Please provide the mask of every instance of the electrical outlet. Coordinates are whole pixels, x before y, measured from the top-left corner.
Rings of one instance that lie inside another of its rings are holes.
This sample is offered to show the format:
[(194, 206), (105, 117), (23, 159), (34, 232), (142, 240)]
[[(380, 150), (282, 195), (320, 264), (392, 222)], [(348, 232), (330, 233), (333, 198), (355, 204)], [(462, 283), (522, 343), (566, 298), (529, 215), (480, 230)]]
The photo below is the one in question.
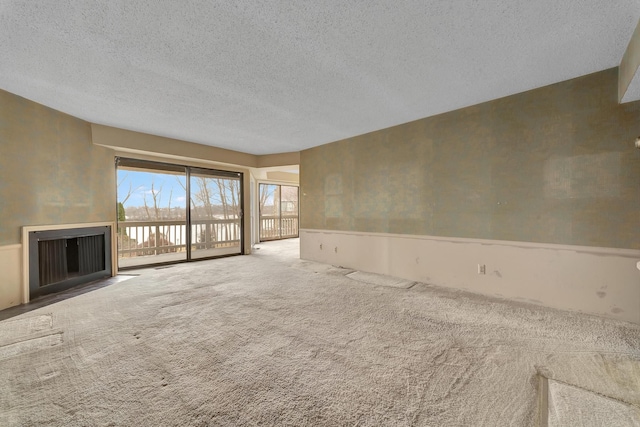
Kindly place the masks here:
[(336, 246), (334, 249), (335, 253), (339, 252), (338, 251), (338, 249)]
[(483, 275), (487, 274), (486, 273), (486, 265), (482, 264), (478, 264), (478, 274)]
[(319, 246), (320, 250), (324, 249), (323, 248), (323, 246), (321, 243)]

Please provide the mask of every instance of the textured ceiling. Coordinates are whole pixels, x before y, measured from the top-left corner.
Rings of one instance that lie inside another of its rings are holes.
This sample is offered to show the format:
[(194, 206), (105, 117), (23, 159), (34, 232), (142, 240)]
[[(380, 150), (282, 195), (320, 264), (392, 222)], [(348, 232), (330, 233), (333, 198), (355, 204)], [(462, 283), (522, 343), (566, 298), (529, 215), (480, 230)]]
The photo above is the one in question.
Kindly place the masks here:
[(160, 0), (90, 1), (75, 0), (35, 1), (0, 0), (0, 88), (92, 122), (256, 154), (296, 151), (618, 66), (640, 16), (640, 0), (502, 0), (375, 0), (279, 1), (238, 0), (225, 2)]

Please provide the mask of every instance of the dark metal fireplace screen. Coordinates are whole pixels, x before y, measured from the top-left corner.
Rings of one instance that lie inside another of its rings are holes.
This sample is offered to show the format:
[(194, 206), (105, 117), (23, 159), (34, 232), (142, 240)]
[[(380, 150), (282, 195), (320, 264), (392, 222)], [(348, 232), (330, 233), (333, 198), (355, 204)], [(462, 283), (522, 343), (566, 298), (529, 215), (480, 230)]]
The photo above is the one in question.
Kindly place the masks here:
[(39, 231), (29, 232), (29, 289), (30, 299), (47, 294), (60, 291), (80, 284), (111, 276), (111, 227), (107, 226), (57, 230)]

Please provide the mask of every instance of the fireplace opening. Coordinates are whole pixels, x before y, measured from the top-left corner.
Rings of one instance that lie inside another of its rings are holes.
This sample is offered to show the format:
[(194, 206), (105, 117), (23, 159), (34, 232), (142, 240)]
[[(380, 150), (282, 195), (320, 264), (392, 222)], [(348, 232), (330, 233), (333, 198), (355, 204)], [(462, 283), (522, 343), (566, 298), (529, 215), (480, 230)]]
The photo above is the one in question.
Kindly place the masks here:
[(79, 274), (78, 243), (78, 238), (73, 238), (71, 239), (67, 239), (67, 245), (66, 249), (67, 255), (67, 270), (69, 277), (76, 276)]
[(102, 278), (111, 276), (111, 226), (54, 230), (29, 232), (29, 294), (31, 299)]

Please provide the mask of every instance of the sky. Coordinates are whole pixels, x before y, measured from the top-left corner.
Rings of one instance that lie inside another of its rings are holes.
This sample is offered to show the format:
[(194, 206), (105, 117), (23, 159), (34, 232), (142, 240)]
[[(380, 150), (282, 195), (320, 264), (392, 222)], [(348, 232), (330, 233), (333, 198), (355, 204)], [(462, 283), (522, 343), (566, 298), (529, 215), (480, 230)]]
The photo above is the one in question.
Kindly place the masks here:
[(153, 206), (153, 201), (152, 192), (158, 193), (159, 203), (159, 207), (168, 207), (170, 202), (172, 207), (185, 207), (186, 195), (184, 188), (186, 180), (186, 176), (174, 175), (170, 174), (135, 171), (119, 169), (117, 173), (118, 186), (117, 190), (118, 202), (122, 202), (125, 197), (131, 192), (130, 196), (124, 204), (125, 207), (131, 207), (144, 206), (144, 200), (146, 196), (148, 206)]

